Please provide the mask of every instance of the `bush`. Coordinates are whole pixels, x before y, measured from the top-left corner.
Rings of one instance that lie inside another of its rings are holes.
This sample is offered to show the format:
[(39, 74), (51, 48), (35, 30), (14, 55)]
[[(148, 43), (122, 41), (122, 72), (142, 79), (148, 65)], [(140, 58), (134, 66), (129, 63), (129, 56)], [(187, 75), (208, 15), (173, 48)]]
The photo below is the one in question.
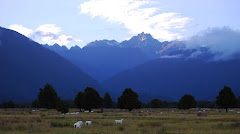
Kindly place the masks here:
[(32, 108), (39, 108), (39, 104), (37, 99), (33, 101), (32, 104)]
[(120, 131), (124, 131), (124, 127), (123, 126), (119, 126), (118, 129)]
[(216, 106), (216, 102), (214, 101), (198, 101), (197, 103), (197, 107), (200, 108), (215, 108)]
[(63, 113), (64, 113), (64, 114), (69, 112), (69, 107), (65, 104), (63, 100), (59, 100), (57, 103), (56, 111), (57, 110)]
[(162, 101), (158, 99), (153, 99), (149, 104), (151, 108), (162, 108), (163, 106), (163, 101)]
[(166, 128), (162, 127), (161, 128), (157, 130), (156, 134), (168, 134), (166, 132)]
[(14, 103), (11, 99), (10, 101), (2, 103), (1, 106), (3, 108), (15, 108), (16, 105), (15, 102)]
[(50, 126), (51, 124), (51, 127), (72, 127), (72, 124), (68, 123), (64, 122), (66, 123), (62, 122), (51, 122)]

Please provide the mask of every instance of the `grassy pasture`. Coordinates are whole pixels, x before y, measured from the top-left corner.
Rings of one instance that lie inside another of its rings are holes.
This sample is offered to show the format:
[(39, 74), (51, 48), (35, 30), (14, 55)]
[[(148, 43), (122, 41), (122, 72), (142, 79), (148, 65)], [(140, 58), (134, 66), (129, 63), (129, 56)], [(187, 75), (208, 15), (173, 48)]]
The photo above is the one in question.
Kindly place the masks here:
[[(114, 109), (105, 109), (103, 113), (99, 113), (95, 112), (91, 113), (80, 113), (76, 115), (62, 115), (58, 112), (54, 110), (39, 109), (39, 111), (32, 111), (32, 109), (0, 109), (0, 134), (21, 134), (32, 133), (36, 134), (40, 133), (49, 134), (86, 134), (90, 133), (97, 134), (102, 134), (106, 133), (113, 134), (183, 134), (240, 134), (240, 114), (237, 113), (240, 109), (233, 109), (234, 111), (230, 110), (227, 114), (224, 110), (208, 109), (204, 110), (207, 116), (197, 116), (198, 111), (203, 111), (203, 109), (180, 110), (176, 109), (144, 109), (134, 110), (130, 112), (124, 110)], [(73, 124), (79, 120), (85, 121), (90, 120), (94, 123), (90, 127), (83, 125), (81, 129), (77, 130), (73, 129)], [(122, 125), (118, 124), (117, 126), (113, 120), (125, 118)], [(76, 109), (70, 109), (70, 113), (79, 111)]]

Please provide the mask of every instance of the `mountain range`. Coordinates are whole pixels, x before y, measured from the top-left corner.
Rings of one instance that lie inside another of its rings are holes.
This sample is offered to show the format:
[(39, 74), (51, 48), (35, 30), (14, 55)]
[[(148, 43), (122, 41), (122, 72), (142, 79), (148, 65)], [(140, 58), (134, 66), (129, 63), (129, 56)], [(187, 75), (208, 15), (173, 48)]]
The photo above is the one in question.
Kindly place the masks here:
[(164, 42), (160, 42), (152, 37), (150, 34), (142, 33), (120, 43), (114, 40), (101, 40), (92, 42), (82, 48), (73, 47), (68, 50), (65, 46), (61, 47), (56, 44), (52, 46), (45, 45), (45, 46), (66, 58), (100, 82), (103, 88), (112, 94), (115, 100), (117, 100), (117, 98), (125, 88), (131, 88), (139, 93), (141, 100), (148, 102), (153, 98), (160, 98), (166, 100), (178, 100), (183, 95), (187, 93), (194, 95), (197, 99), (204, 100), (214, 100), (219, 90), (224, 86), (231, 86), (238, 96), (240, 92), (236, 89), (240, 88), (239, 80), (240, 72), (238, 69), (240, 66), (240, 59), (226, 60), (214, 60), (214, 53), (211, 52), (208, 47), (187, 48), (185, 42), (180, 41)]
[(141, 33), (136, 36), (132, 37), (130, 40), (126, 40), (120, 43), (114, 40), (97, 40), (88, 44), (84, 47), (82, 49), (77, 46), (72, 47), (68, 50), (65, 46), (60, 46), (57, 44), (52, 45), (54, 46), (44, 45), (43, 46), (59, 54), (70, 61), (84, 71), (100, 82), (107, 79), (120, 72), (137, 66), (142, 64), (148, 61), (159, 58), (160, 56), (165, 55), (174, 51), (178, 51), (184, 48), (183, 43), (179, 41), (167, 42), (169, 41), (160, 42), (152, 37), (150, 34)]
[(184, 41), (161, 42), (153, 38), (150, 34), (142, 33), (132, 37), (131, 39), (120, 42), (113, 40), (98, 40), (91, 42), (82, 48), (75, 46), (69, 49), (65, 46), (61, 46), (57, 44), (51, 45), (43, 44), (39, 44), (28, 38), (14, 31), (0, 27), (0, 101), (8, 100), (10, 99), (20, 101), (30, 101), (36, 98), (39, 88), (43, 87), (46, 83), (52, 84), (57, 91), (60, 97), (64, 99), (73, 99), (77, 92), (88, 86), (96, 88), (102, 96), (105, 92), (109, 92), (115, 101), (120, 96), (122, 91), (126, 88), (131, 88), (138, 93), (141, 100), (147, 102), (154, 98), (172, 101), (178, 100), (184, 94), (192, 94), (198, 100), (212, 100), (216, 99), (217, 93), (225, 86), (231, 87), (238, 97), (240, 94), (240, 85), (239, 81), (240, 77), (240, 62), (239, 58), (224, 60), (214, 60), (215, 54), (207, 47), (202, 47), (188, 48)]
[(10, 100), (21, 102), (31, 101), (36, 98), (40, 88), (41, 88), (47, 83), (52, 84), (56, 90), (59, 96), (63, 99), (71, 99), (75, 97), (76, 93), (85, 89), (85, 87), (90, 86), (95, 88), (99, 91), (101, 91), (100, 86), (97, 81), (87, 74), (79, 69), (79, 68), (58, 54), (48, 49), (28, 38), (14, 31), (0, 27), (0, 102)]

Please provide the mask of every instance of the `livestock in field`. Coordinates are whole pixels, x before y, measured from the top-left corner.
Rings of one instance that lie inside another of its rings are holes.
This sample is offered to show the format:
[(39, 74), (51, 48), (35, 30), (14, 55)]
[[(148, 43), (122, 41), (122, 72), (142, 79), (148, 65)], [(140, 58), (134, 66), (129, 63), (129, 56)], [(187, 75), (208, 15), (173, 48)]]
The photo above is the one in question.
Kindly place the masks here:
[(75, 123), (74, 124), (74, 128), (77, 129), (79, 128), (80, 130), (81, 126), (79, 123), (79, 122)]
[(74, 123), (74, 128), (76, 129), (80, 128), (79, 129), (82, 127), (83, 123), (82, 121), (77, 121), (79, 122)]
[(82, 121), (78, 121), (78, 122), (80, 125), (81, 127), (83, 124), (83, 122)]
[(91, 121), (86, 121), (85, 126), (89, 126), (93, 123)]
[(124, 119), (120, 119), (122, 120), (115, 120), (115, 123), (118, 124), (122, 124), (122, 123)]

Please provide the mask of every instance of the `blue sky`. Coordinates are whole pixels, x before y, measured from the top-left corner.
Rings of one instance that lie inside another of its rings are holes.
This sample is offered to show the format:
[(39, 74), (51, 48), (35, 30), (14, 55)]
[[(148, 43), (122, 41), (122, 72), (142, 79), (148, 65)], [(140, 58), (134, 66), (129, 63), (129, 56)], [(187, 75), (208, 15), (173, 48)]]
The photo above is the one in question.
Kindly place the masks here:
[(45, 44), (45, 43), (52, 44), (56, 42), (61, 45), (65, 45), (69, 47), (76, 45), (82, 47), (91, 41), (105, 39), (114, 39), (118, 41), (122, 41), (127, 39), (142, 32), (150, 33), (155, 38), (161, 41), (170, 40), (183, 40), (188, 38), (205, 29), (215, 27), (222, 27), (227, 26), (238, 31), (240, 28), (240, 19), (239, 14), (240, 10), (239, 6), (240, 2), (239, 0), (67, 0), (0, 0), (0, 26), (12, 29), (17, 31), (40, 43)]

